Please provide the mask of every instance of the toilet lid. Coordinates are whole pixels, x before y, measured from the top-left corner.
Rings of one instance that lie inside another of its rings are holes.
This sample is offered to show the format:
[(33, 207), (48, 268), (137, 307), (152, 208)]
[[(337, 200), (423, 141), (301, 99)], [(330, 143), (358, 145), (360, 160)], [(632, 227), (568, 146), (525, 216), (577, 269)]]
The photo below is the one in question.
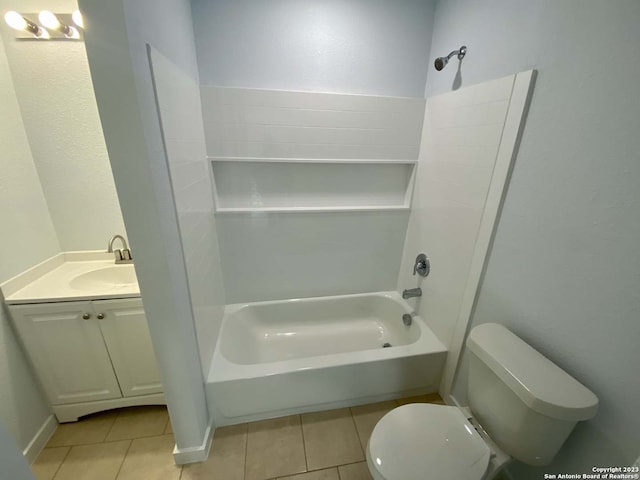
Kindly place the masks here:
[(490, 449), (458, 408), (431, 404), (410, 404), (392, 410), (379, 421), (372, 434), (367, 449), (367, 462), (375, 480), (423, 480), (431, 478), (441, 480), (480, 480), (486, 471), (490, 457)]

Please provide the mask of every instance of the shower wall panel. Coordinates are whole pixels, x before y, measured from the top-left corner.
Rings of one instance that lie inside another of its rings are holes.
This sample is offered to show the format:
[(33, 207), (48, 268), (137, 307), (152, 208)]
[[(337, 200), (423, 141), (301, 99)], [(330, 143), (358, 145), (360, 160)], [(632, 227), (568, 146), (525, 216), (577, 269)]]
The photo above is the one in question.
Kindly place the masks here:
[(152, 48), (151, 53), (158, 111), (161, 121), (165, 151), (169, 166), (186, 266), (199, 350), (203, 370), (205, 377), (210, 365), (224, 311), (225, 300), (215, 219), (213, 213), (211, 178), (208, 173), (199, 89), (197, 84), (189, 75)]
[[(395, 289), (408, 218), (408, 210), (388, 211), (374, 209), (367, 211), (316, 212), (252, 212), (216, 214), (227, 303), (232, 303), (369, 292)], [(418, 156), (425, 102), (423, 98), (370, 96), (215, 87), (202, 85), (201, 94), (208, 156), (227, 161), (252, 159), (292, 159), (303, 162), (321, 162), (331, 160), (415, 161)]]
[[(455, 330), (471, 266), (472, 259), (501, 140), (515, 78), (512, 74), (506, 77), (429, 98), (427, 102), (413, 203), (398, 283), (398, 290), (420, 286), (423, 291), (422, 297), (410, 300), (443, 343), (449, 347)], [(431, 259), (431, 272), (427, 278), (412, 275), (415, 257), (424, 251)]]

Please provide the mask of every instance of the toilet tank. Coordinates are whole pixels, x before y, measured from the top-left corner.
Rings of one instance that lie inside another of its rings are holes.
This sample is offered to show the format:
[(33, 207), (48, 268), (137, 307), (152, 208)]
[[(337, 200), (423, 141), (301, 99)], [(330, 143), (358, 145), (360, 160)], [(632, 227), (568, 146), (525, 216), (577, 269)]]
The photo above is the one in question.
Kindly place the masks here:
[(502, 325), (489, 323), (477, 326), (471, 332), (467, 341), (470, 357), (468, 381), (468, 397), (469, 407), (476, 419), (496, 443), (506, 452), (521, 462), (532, 465), (546, 465), (550, 463), (578, 421), (590, 419), (595, 415), (598, 407), (598, 399), (593, 393)]

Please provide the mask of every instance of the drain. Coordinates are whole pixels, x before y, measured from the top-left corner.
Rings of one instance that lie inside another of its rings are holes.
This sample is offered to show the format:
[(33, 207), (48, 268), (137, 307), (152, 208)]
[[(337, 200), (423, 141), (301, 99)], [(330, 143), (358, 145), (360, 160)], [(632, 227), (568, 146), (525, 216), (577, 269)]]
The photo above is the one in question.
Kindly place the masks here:
[(392, 346), (391, 344), (387, 342), (388, 343), (384, 343), (383, 346), (383, 348), (387, 348)]

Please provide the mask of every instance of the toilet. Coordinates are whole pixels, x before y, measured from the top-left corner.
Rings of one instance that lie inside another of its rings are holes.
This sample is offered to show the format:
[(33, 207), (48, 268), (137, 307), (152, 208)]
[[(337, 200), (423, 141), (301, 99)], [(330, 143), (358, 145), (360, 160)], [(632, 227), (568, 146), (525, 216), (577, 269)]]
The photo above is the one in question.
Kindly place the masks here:
[(470, 357), (468, 380), (468, 408), (427, 404), (410, 404), (399, 407), (386, 414), (377, 424), (372, 433), (366, 451), (367, 465), (374, 480), (492, 480), (506, 464), (514, 459), (530, 465), (546, 465), (550, 463), (578, 421), (591, 419), (598, 409), (598, 398), (580, 383), (503, 326), (496, 324), (484, 324), (474, 328), (469, 335), (467, 345)]

